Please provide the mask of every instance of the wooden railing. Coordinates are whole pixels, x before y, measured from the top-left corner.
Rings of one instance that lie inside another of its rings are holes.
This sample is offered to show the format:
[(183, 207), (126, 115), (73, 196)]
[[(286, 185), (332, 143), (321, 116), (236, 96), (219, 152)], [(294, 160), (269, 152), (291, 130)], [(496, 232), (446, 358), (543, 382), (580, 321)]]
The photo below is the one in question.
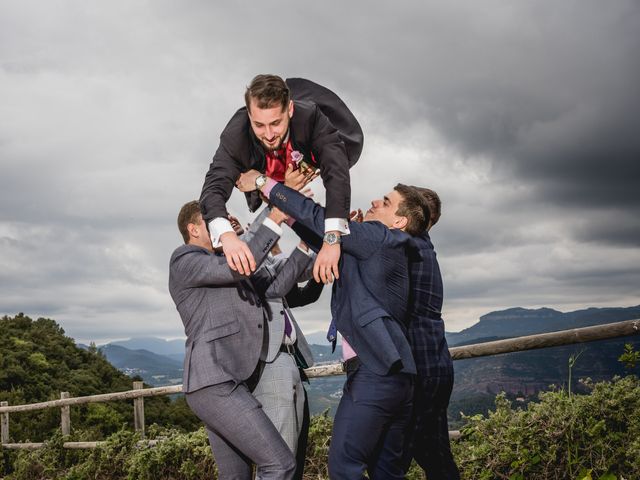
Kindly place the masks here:
[[(61, 399), (30, 404), (9, 406), (7, 402), (0, 402), (0, 444), (2, 448), (15, 449), (34, 449), (42, 447), (44, 443), (9, 443), (9, 414), (51, 408), (61, 408), (61, 430), (64, 435), (69, 435), (71, 430), (70, 407), (82, 404), (134, 399), (134, 428), (144, 438), (145, 429), (144, 418), (144, 397), (163, 396), (182, 392), (182, 385), (147, 388), (143, 388), (143, 382), (135, 381), (132, 390), (128, 391), (70, 398), (68, 392), (61, 392)], [(626, 321), (602, 325), (520, 337), (509, 339), (455, 347), (449, 349), (454, 360), (464, 359), (545, 348), (636, 335), (640, 333), (640, 319)], [(308, 378), (314, 378), (345, 374), (341, 362), (311, 367), (306, 370)], [(104, 442), (64, 442), (64, 448), (94, 448)], [(451, 437), (456, 437), (458, 432), (450, 432)], [(156, 441), (148, 441), (150, 445)]]

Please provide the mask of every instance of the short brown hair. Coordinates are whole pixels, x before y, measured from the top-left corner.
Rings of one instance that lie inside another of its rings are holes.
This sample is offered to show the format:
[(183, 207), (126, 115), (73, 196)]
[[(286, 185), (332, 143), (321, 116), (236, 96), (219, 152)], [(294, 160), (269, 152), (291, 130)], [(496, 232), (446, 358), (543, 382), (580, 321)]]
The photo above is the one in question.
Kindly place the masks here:
[(189, 241), (188, 224), (195, 224), (199, 223), (199, 216), (201, 216), (201, 211), (199, 202), (195, 200), (184, 204), (180, 210), (177, 220), (178, 227), (186, 245)]
[(396, 211), (396, 215), (407, 217), (407, 224), (404, 230), (411, 235), (419, 235), (427, 229), (430, 216), (429, 206), (421, 194), (415, 188), (402, 184), (397, 184), (394, 188), (403, 198)]
[(441, 208), (442, 204), (440, 199), (437, 193), (430, 189), (421, 187), (413, 186), (423, 197), (427, 203), (429, 207), (430, 213), (430, 222), (428, 228), (434, 226), (438, 221), (441, 216)]
[(263, 109), (272, 108), (279, 105), (284, 109), (289, 105), (290, 97), (290, 92), (288, 87), (282, 78), (276, 75), (264, 74), (255, 76), (245, 91), (245, 102), (248, 112), (250, 108), (251, 99), (255, 100), (258, 108)]

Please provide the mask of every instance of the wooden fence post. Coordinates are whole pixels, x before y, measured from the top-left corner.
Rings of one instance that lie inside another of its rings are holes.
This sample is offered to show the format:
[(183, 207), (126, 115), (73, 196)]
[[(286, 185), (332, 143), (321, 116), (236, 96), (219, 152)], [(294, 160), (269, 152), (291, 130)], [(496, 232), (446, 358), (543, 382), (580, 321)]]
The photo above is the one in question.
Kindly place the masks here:
[[(70, 406), (61, 406), (61, 427), (62, 435), (70, 435), (71, 431), (71, 427), (70, 426), (71, 422), (70, 415)], [(70, 396), (69, 392), (60, 392), (60, 398), (63, 399), (69, 398)]]
[[(145, 438), (145, 428), (144, 405), (144, 397), (138, 397), (134, 399), (134, 427), (136, 432), (140, 432), (141, 438)], [(144, 388), (142, 381), (133, 381), (133, 390), (140, 390)]]
[[(0, 424), (0, 444), (4, 444), (9, 443), (9, 413), (1, 413)], [(0, 406), (8, 406), (8, 402), (5, 401), (0, 402)]]

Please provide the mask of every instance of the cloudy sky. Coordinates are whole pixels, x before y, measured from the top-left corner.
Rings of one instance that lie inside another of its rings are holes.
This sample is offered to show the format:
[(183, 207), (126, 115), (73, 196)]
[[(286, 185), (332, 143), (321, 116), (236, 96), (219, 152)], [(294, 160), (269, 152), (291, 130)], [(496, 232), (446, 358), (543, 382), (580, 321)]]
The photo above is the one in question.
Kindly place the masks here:
[[(307, 77), (336, 91), (359, 118), (366, 137), (363, 155), (352, 171), (352, 206), (364, 206), (398, 181), (435, 188), (444, 200), (443, 217), (432, 233), (444, 274), (446, 330), (459, 330), (473, 324), (484, 313), (513, 306), (550, 307), (565, 311), (592, 306), (628, 306), (640, 304), (640, 3), (623, 1), (402, 2), (342, 1), (305, 2), (115, 1), (0, 1), (0, 314), (54, 317), (75, 339), (100, 341), (142, 335), (180, 337), (183, 328), (167, 291), (168, 257), (181, 240), (174, 224), (178, 208), (198, 196), (221, 130), (242, 101), (243, 90), (255, 73)], [(319, 303), (297, 314), (306, 332), (321, 330), (328, 323), (327, 291)], [(229, 208), (246, 221), (251, 218), (241, 195), (234, 192)], [(320, 181), (313, 190), (323, 199)]]

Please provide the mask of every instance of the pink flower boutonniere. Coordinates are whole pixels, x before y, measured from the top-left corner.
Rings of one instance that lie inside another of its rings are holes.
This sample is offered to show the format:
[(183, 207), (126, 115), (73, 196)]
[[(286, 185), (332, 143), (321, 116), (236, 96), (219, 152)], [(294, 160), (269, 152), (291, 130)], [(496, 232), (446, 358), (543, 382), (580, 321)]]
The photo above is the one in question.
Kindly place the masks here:
[(291, 155), (292, 161), (297, 165), (295, 166), (299, 166), (299, 163), (303, 160), (304, 156), (302, 153), (296, 150), (294, 151), (292, 151)]
[(301, 152), (297, 151), (292, 151), (291, 156), (292, 161), (296, 166), (296, 168), (299, 168), (305, 175), (316, 172), (316, 169), (305, 161), (304, 160), (304, 156)]

